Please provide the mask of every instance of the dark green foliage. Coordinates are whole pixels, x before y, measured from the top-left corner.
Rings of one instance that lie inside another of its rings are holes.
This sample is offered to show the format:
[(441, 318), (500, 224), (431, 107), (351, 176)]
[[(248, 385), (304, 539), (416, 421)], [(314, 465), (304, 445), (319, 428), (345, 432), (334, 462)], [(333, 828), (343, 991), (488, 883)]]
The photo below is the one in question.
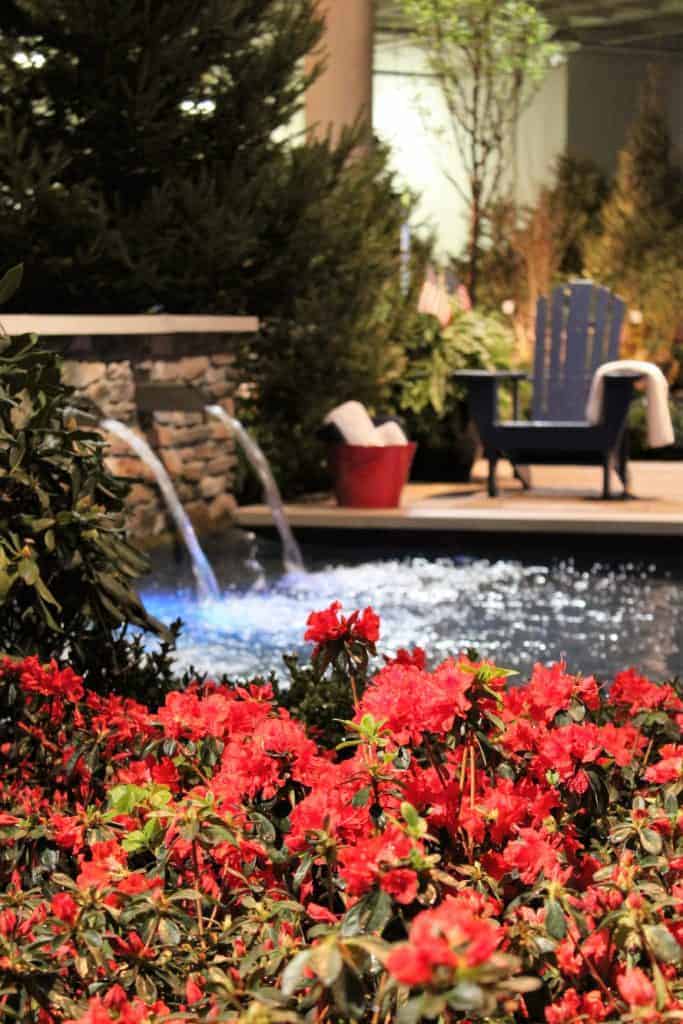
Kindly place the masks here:
[(467, 417), (464, 388), (454, 377), (455, 371), (466, 369), (494, 369), (508, 366), (512, 354), (514, 337), (511, 326), (500, 314), (479, 312), (479, 308), (464, 313), (456, 303), (451, 324), (443, 329), (433, 316), (412, 312), (406, 325), (405, 338), (396, 367), (398, 372), (391, 382), (387, 408), (402, 420), (409, 438), (417, 442), (416, 478), (440, 479), (442, 473), (448, 479), (467, 478), (476, 445)]
[(602, 227), (601, 212), (610, 192), (609, 182), (605, 174), (593, 160), (566, 153), (557, 160), (555, 181), (550, 193), (550, 203), (559, 259), (558, 273), (563, 280), (572, 275), (580, 275), (583, 268), (582, 243), (587, 236), (598, 234)]
[(630, 456), (635, 459), (680, 460), (683, 449), (683, 402), (679, 399), (669, 399), (670, 411), (675, 437), (673, 446), (664, 448), (649, 448), (647, 442), (647, 404), (643, 397), (631, 404), (628, 421), (630, 440)]
[[(126, 540), (122, 515), (125, 486), (107, 473), (103, 463), (104, 442), (98, 433), (78, 426), (71, 406), (73, 394), (60, 380), (59, 358), (31, 336), (12, 339), (0, 336), (0, 651), (16, 655), (37, 654), (42, 659), (67, 657), (78, 672), (86, 672), (92, 684), (136, 692), (144, 678), (143, 660), (139, 644), (131, 644), (124, 634), (128, 625), (156, 630), (134, 591), (135, 580), (147, 571), (147, 562)], [(170, 680), (166, 647), (154, 663), (148, 662), (149, 678), (159, 681), (159, 695)], [(0, 295), (9, 276), (0, 285)]]
[(240, 358), (243, 377), (252, 384), (249, 399), (239, 405), (239, 413), (255, 430), (287, 495), (326, 487), (325, 447), (314, 436), (328, 410), (347, 399), (357, 399), (376, 412), (387, 411), (387, 382), (394, 374), (405, 345), (412, 336), (417, 289), (421, 283), (426, 252), (418, 246), (413, 257), (412, 288), (402, 293), (399, 274), (399, 228), (409, 215), (412, 199), (398, 192), (387, 166), (386, 153), (379, 147), (362, 156), (353, 155), (357, 134), (351, 130), (342, 137), (334, 160), (322, 142), (291, 151), (292, 183), (283, 201), (282, 217), (291, 218), (286, 232), (292, 264), (292, 288), (282, 293), (260, 337), (249, 341)]
[(0, 13), (0, 238), (6, 259), (24, 259), (28, 273), (19, 305), (35, 311), (135, 311), (158, 303), (174, 311), (240, 310), (249, 306), (250, 294), (277, 277), (287, 256), (276, 248), (277, 226), (270, 215), (287, 176), (283, 142), (274, 138), (276, 130), (290, 122), (309, 79), (295, 70), (320, 36), (320, 22), (313, 17), (312, 0), (94, 0), (9, 0)]
[[(323, 677), (311, 663), (300, 664), (297, 656), (291, 655), (284, 658), (290, 680), (288, 687), (278, 688), (278, 702), (306, 725), (321, 744), (331, 749), (335, 748), (344, 738), (346, 730), (343, 723), (353, 718), (354, 712), (353, 696), (347, 673), (335, 664)], [(356, 682), (358, 697), (364, 692), (366, 679), (361, 676)]]

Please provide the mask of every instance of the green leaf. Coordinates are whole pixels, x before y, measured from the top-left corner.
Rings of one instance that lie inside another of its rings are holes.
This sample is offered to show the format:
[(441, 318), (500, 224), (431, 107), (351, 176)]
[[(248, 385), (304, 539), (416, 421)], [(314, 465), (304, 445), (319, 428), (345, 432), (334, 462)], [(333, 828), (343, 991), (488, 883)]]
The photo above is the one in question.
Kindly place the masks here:
[(7, 573), (4, 569), (0, 569), (0, 603), (3, 603), (17, 577), (15, 573)]
[(644, 931), (647, 942), (657, 959), (666, 963), (676, 963), (680, 961), (683, 951), (675, 938), (664, 924), (646, 925)]
[(453, 1009), (467, 1012), (481, 1010), (485, 1005), (485, 995), (483, 990), (478, 984), (468, 981), (464, 981), (459, 983), (450, 990), (446, 997), (449, 1005)]
[(8, 270), (0, 280), (0, 304), (6, 303), (20, 287), (23, 275), (23, 264), (18, 264)]
[(283, 972), (281, 978), (281, 989), (284, 995), (292, 995), (302, 983), (304, 980), (304, 970), (308, 965), (312, 952), (311, 948), (300, 952), (291, 960)]
[(352, 806), (356, 808), (361, 808), (367, 805), (371, 792), (370, 787), (363, 787), (355, 793), (352, 799)]
[(564, 938), (567, 932), (567, 928), (565, 916), (561, 906), (555, 899), (548, 899), (545, 903), (546, 916), (545, 921), (546, 930), (551, 937), (555, 939), (560, 940)]
[(661, 834), (651, 829), (645, 828), (638, 832), (640, 842), (645, 851), (653, 855), (658, 855), (662, 852), (663, 844)]
[(372, 934), (381, 934), (386, 926), (392, 915), (392, 905), (390, 896), (383, 889), (378, 889), (374, 894), (370, 894), (368, 900), (369, 914), (365, 926), (365, 930)]
[(424, 995), (420, 995), (410, 999), (401, 1006), (397, 1016), (397, 1024), (417, 1024), (422, 1018), (425, 999)]
[(146, 848), (147, 844), (146, 838), (141, 830), (133, 830), (123, 839), (121, 844), (124, 850), (129, 853), (134, 853)]
[(27, 558), (22, 558), (19, 562), (17, 568), (18, 574), (25, 583), (30, 586), (34, 585), (39, 577), (39, 569), (37, 564), (34, 560)]
[(162, 918), (159, 925), (159, 935), (163, 943), (167, 945), (178, 945), (181, 940), (181, 931), (177, 924), (170, 918)]
[(135, 984), (135, 989), (138, 996), (146, 1003), (153, 1003), (157, 998), (157, 987), (153, 980), (148, 975), (139, 974), (136, 979)]
[(402, 817), (408, 826), (412, 829), (418, 829), (421, 820), (415, 807), (407, 801), (402, 801), (400, 808)]
[(309, 961), (309, 966), (327, 988), (331, 986), (341, 972), (343, 964), (341, 953), (337, 944), (337, 939), (335, 935), (313, 947)]
[(355, 972), (345, 965), (332, 986), (332, 992), (336, 1007), (342, 1019), (362, 1020), (366, 1007), (365, 994), (361, 980)]

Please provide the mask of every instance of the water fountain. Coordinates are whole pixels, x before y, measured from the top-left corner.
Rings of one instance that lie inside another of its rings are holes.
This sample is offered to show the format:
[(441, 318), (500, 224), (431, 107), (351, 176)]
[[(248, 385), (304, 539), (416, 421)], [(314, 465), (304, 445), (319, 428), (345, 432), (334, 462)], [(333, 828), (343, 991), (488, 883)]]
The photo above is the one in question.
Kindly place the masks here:
[(201, 600), (219, 600), (220, 590), (214, 573), (200, 545), (193, 527), (181, 504), (171, 480), (165, 468), (146, 441), (124, 424), (114, 419), (102, 419), (99, 424), (102, 429), (124, 440), (152, 471), (173, 521), (186, 546), (190, 556), (198, 594)]
[(285, 513), (280, 492), (265, 455), (260, 447), (247, 431), (239, 420), (231, 416), (219, 405), (205, 405), (206, 412), (220, 421), (239, 443), (244, 453), (259, 479), (263, 488), (264, 497), (270, 508), (272, 519), (281, 539), (283, 563), (286, 571), (304, 572), (305, 568), (300, 549), (294, 537)]

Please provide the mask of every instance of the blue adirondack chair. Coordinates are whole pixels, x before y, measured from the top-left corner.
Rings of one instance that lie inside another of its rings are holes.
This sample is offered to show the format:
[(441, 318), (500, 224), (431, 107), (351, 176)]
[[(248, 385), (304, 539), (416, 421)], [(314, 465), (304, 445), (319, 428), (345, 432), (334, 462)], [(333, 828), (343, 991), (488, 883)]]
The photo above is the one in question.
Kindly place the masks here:
[[(478, 430), (489, 463), (488, 492), (492, 497), (497, 495), (495, 472), (498, 459), (506, 456), (514, 465), (516, 474), (526, 487), (530, 486), (529, 467), (534, 464), (587, 464), (603, 466), (603, 497), (610, 498), (610, 468), (614, 465), (627, 493), (627, 444), (626, 419), (638, 374), (611, 374), (606, 377), (602, 420), (594, 426), (585, 420), (585, 408), (593, 374), (600, 365), (618, 358), (620, 337), (626, 305), (607, 289), (584, 280), (556, 287), (549, 300), (541, 297), (537, 306), (532, 420), (519, 420), (516, 385), (528, 375), (516, 372), (459, 371), (456, 376), (467, 384), (470, 411)], [(515, 391), (513, 421), (499, 422), (497, 411), (498, 385), (503, 382), (511, 382)]]

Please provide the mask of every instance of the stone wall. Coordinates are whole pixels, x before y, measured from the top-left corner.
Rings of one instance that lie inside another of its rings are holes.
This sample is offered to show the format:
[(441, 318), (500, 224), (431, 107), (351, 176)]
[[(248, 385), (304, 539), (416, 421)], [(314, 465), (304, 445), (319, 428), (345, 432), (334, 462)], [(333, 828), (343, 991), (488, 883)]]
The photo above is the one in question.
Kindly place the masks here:
[[(141, 418), (136, 407), (136, 377), (171, 384), (192, 384), (231, 414), (236, 383), (233, 357), (224, 351), (207, 355), (145, 360), (134, 363), (128, 361), (64, 360), (63, 375), (66, 382), (95, 403), (105, 416), (119, 420), (143, 436), (161, 459), (195, 528), (201, 533), (216, 532), (226, 527), (236, 506), (232, 492), (236, 457), (233, 441), (222, 424), (197, 412), (157, 412)], [(106, 462), (112, 473), (129, 481), (131, 488), (128, 500), (130, 530), (135, 539), (147, 545), (160, 541), (172, 528), (151, 471), (119, 438), (109, 435), (111, 450)]]

